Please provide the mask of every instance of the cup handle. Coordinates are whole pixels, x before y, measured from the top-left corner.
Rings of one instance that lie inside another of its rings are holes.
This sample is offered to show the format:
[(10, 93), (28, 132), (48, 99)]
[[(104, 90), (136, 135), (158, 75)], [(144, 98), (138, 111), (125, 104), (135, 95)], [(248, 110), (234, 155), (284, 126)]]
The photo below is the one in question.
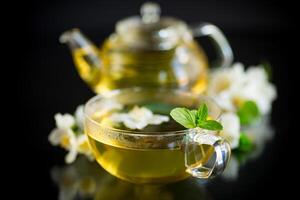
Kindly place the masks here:
[(222, 173), (227, 165), (230, 158), (231, 153), (231, 149), (229, 143), (221, 137), (214, 135), (212, 131), (203, 130), (199, 128), (190, 129), (188, 134), (186, 135), (185, 142), (185, 166), (187, 167), (186, 171), (193, 176), (198, 178), (205, 179), (210, 178)]
[(202, 23), (197, 25), (193, 25), (190, 27), (194, 37), (206, 36), (211, 38), (217, 51), (219, 58), (220, 56), (220, 60), (217, 65), (221, 67), (227, 67), (231, 65), (233, 60), (233, 53), (228, 41), (220, 29), (216, 26), (212, 24), (208, 23)]

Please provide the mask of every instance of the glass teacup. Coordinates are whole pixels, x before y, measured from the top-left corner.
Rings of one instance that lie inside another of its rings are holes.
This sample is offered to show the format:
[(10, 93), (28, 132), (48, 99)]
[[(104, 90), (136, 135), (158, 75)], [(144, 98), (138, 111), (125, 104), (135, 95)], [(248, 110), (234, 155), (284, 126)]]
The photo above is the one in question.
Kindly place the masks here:
[(85, 108), (85, 133), (87, 134), (91, 148), (98, 163), (106, 170), (113, 175), (122, 179), (135, 183), (141, 183), (158, 184), (178, 181), (186, 178), (191, 175), (195, 177), (204, 179), (215, 176), (223, 171), (227, 164), (230, 156), (230, 148), (227, 142), (222, 138), (218, 136), (218, 132), (205, 130), (199, 128), (191, 129), (185, 129), (173, 121), (157, 125), (152, 125), (142, 130), (131, 130), (124, 128), (117, 128), (106, 123), (98, 119), (96, 115), (105, 110), (103, 102), (117, 102), (125, 106), (134, 106), (136, 105), (150, 107), (153, 112), (161, 114), (168, 115), (173, 107), (184, 107), (197, 109), (200, 104), (204, 103), (208, 106), (210, 118), (218, 120), (221, 114), (220, 108), (210, 99), (206, 97), (179, 90), (162, 89), (131, 88), (127, 89), (115, 90), (104, 94), (95, 96), (86, 103)]

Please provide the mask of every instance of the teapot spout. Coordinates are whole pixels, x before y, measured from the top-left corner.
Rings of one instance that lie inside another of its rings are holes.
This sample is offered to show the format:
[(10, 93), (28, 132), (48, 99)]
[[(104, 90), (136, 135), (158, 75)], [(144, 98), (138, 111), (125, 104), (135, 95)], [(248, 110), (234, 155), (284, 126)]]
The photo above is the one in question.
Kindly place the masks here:
[(94, 88), (100, 80), (100, 76), (101, 60), (99, 54), (99, 49), (78, 29), (72, 29), (65, 32), (60, 36), (59, 41), (64, 44), (68, 45), (71, 51), (74, 63), (80, 76), (90, 87)]

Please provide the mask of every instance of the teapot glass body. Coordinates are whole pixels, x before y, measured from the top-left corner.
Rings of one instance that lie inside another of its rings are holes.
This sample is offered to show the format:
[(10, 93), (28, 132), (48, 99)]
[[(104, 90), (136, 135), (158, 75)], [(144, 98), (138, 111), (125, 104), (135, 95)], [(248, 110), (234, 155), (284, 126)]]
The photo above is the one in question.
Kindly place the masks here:
[[(178, 88), (191, 90), (195, 92), (200, 93), (205, 90), (207, 82), (207, 73), (208, 63), (206, 55), (196, 42), (192, 40), (179, 42), (175, 47), (166, 50), (140, 49), (129, 48), (122, 44), (122, 40), (115, 33), (105, 41), (100, 51), (90, 45), (84, 48), (75, 49), (72, 54), (75, 64), (80, 75), (96, 93), (100, 93), (120, 88), (126, 88), (135, 86), (165, 88)], [(101, 58), (100, 64), (93, 64), (93, 60), (89, 59), (92, 50)]]
[(157, 4), (147, 3), (141, 8), (141, 17), (134, 16), (126, 18), (118, 22), (116, 26), (116, 32), (112, 33), (104, 42), (100, 49), (95, 45), (78, 29), (72, 29), (63, 33), (60, 38), (61, 43), (67, 43), (71, 50), (74, 62), (81, 77), (96, 93), (101, 93), (115, 89), (134, 87), (180, 89), (191, 91), (195, 93), (201, 93), (206, 90), (207, 82), (208, 59), (203, 50), (194, 38), (200, 36), (208, 36), (211, 40), (216, 48), (218, 59), (217, 66), (221, 67), (225, 67), (231, 64), (233, 58), (231, 49), (223, 33), (215, 25), (204, 23), (193, 26), (189, 26), (184, 22), (175, 18), (169, 17), (164, 17), (160, 18), (160, 9)]

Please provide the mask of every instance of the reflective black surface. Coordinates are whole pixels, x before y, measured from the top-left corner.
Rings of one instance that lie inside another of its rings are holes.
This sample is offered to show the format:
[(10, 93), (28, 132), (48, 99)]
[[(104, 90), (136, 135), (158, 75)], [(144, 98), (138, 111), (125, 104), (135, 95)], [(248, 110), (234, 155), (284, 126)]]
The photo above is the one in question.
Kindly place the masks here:
[(61, 167), (54, 167), (51, 171), (51, 176), (53, 180), (57, 185), (59, 189), (58, 197), (60, 200), (75, 199), (87, 200), (88, 199), (106, 200), (107, 199), (120, 200), (122, 199), (127, 200), (153, 199), (164, 200), (187, 199), (200, 199), (207, 200), (212, 199), (212, 197), (202, 184), (197, 182), (195, 179), (190, 179), (173, 184), (165, 185), (135, 185), (118, 179), (104, 171), (97, 163), (89, 161), (81, 156), (76, 162), (70, 165)]
[[(57, 189), (57, 199), (64, 200), (113, 199), (117, 200), (128, 199), (138, 200), (147, 199), (170, 200), (189, 199), (189, 200), (196, 199), (210, 200), (215, 199), (231, 199), (241, 191), (241, 186), (235, 187), (241, 183), (253, 182), (259, 181), (261, 177), (260, 173), (264, 172), (265, 169), (261, 167), (257, 170), (251, 172), (251, 165), (259, 166), (258, 162), (262, 163), (261, 159), (266, 155), (265, 151), (270, 151), (267, 147), (271, 144), (274, 136), (273, 128), (270, 126), (268, 117), (264, 117), (253, 126), (249, 127), (245, 131), (252, 134), (252, 137), (256, 139), (255, 143), (256, 147), (252, 151), (244, 152), (234, 150), (230, 162), (223, 174), (217, 178), (209, 180), (202, 180), (190, 177), (186, 180), (171, 184), (165, 185), (136, 185), (119, 179), (109, 174), (94, 161), (89, 160), (83, 156), (79, 156), (75, 162), (71, 164), (59, 165), (54, 165), (50, 171), (51, 178)], [(249, 174), (251, 174), (251, 179), (249, 180)], [(248, 198), (248, 196), (242, 198)]]
[[(129, 2), (113, 0), (109, 1), (49, 1), (27, 2), (24, 17), (24, 23), (18, 23), (21, 31), (25, 30), (27, 34), (16, 39), (20, 44), (25, 64), (18, 68), (18, 85), (17, 92), (20, 97), (20, 108), (16, 111), (20, 114), (21, 124), (11, 126), (18, 129), (18, 139), (21, 145), (11, 150), (10, 157), (19, 164), (8, 166), (12, 168), (18, 166), (14, 171), (21, 178), (13, 184), (17, 183), (21, 185), (19, 194), (30, 199), (57, 199), (62, 187), (59, 176), (55, 179), (52, 175), (74, 165), (65, 166), (64, 161), (65, 151), (51, 146), (46, 138), (55, 125), (53, 117), (56, 112), (73, 112), (78, 104), (82, 104), (94, 95), (78, 76), (74, 68), (69, 52), (66, 47), (58, 43), (59, 34), (66, 29), (74, 27), (80, 27), (98, 44), (113, 31), (115, 22), (123, 17), (138, 13), (140, 2)], [(291, 47), (294, 43), (292, 28), (293, 21), (291, 4), (286, 2), (278, 3), (267, 1), (162, 1), (163, 13), (176, 16), (189, 22), (208, 21), (218, 25), (225, 33), (234, 51), (236, 61), (240, 61), (248, 65), (256, 64), (265, 59), (269, 60), (273, 68), (273, 80), (278, 90), (278, 98), (274, 103), (271, 118), (271, 124), (275, 131), (272, 141), (267, 142), (262, 153), (256, 159), (249, 159), (240, 167), (237, 179), (230, 180), (219, 177), (207, 183), (199, 182), (192, 179), (159, 189), (160, 199), (257, 199), (268, 198), (282, 194), (287, 175), (284, 161), (289, 158), (287, 141), (291, 132), (290, 123), (291, 116), (290, 111), (290, 75), (295, 57), (291, 56)], [(117, 180), (98, 168), (99, 174), (91, 177), (103, 176), (108, 181), (108, 185), (100, 185), (105, 192), (99, 195), (115, 195), (116, 199), (121, 194), (131, 199), (129, 195), (136, 195), (147, 191)], [(212, 48), (206, 40), (201, 41), (203, 46), (208, 49)], [(66, 180), (66, 184), (72, 185), (72, 181)], [(157, 195), (156, 190), (152, 188), (153, 195)], [(114, 192), (110, 192), (112, 184)], [(28, 130), (24, 134), (24, 127)], [(95, 162), (91, 167), (97, 166)], [(14, 60), (19, 61), (17, 56)], [(14, 159), (18, 156), (19, 160)]]

